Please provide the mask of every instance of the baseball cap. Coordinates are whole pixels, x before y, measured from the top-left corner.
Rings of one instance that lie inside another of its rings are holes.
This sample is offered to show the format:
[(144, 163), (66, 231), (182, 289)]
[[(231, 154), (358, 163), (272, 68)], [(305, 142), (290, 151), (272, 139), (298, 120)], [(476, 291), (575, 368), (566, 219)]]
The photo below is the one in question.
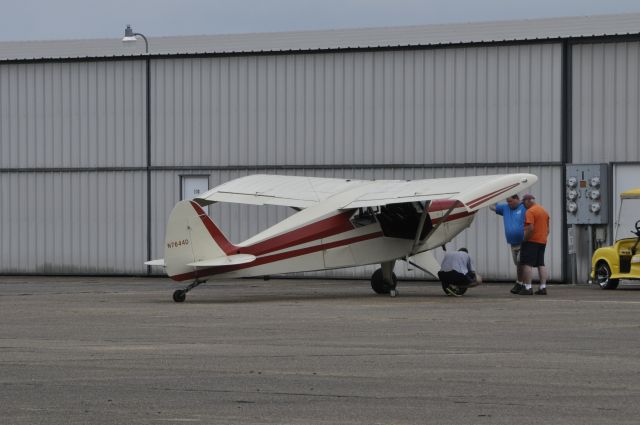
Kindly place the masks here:
[(535, 197), (531, 194), (525, 194), (522, 199), (523, 201), (535, 199)]

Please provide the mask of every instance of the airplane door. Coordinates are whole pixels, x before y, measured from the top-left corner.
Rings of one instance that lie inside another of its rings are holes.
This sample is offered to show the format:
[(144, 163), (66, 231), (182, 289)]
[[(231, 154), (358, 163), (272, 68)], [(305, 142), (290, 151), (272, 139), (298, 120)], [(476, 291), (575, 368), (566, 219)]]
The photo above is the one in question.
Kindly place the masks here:
[[(209, 176), (187, 175), (183, 175), (181, 178), (181, 199), (184, 200), (192, 199), (207, 191), (209, 188)], [(203, 207), (204, 211), (208, 214), (208, 207)]]

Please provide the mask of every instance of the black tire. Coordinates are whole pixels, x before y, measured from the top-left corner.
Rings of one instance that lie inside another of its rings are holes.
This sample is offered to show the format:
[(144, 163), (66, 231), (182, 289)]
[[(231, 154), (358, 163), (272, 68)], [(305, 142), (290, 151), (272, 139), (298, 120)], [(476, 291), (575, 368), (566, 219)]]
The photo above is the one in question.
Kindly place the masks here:
[(461, 296), (466, 293), (468, 287), (462, 287), (455, 285), (451, 285), (443, 283), (441, 283), (443, 291), (446, 293), (444, 294), (450, 295), (449, 291), (447, 290), (449, 289), (454, 292), (456, 296)]
[(175, 290), (173, 294), (173, 300), (178, 303), (183, 302), (184, 302), (186, 298), (186, 294), (184, 290)]
[(617, 288), (619, 284), (619, 279), (611, 279), (611, 270), (608, 264), (604, 261), (600, 261), (596, 264), (595, 275), (595, 280), (602, 290), (613, 290)]
[(382, 275), (382, 269), (380, 268), (374, 272), (371, 278), (371, 286), (376, 294), (390, 294), (391, 290), (396, 288), (397, 282), (397, 278), (395, 274), (396, 273), (392, 273), (393, 284), (391, 285), (385, 282)]

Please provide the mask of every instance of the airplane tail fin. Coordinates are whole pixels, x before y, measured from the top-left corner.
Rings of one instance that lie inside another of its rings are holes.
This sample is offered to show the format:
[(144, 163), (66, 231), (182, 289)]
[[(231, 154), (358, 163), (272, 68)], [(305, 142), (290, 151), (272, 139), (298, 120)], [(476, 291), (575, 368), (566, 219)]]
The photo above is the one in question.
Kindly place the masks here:
[(164, 259), (167, 275), (176, 280), (184, 280), (193, 274), (196, 267), (207, 265), (206, 261), (213, 259), (226, 258), (237, 253), (237, 248), (228, 240), (205, 212), (196, 202), (187, 200), (178, 202), (170, 214), (166, 230)]

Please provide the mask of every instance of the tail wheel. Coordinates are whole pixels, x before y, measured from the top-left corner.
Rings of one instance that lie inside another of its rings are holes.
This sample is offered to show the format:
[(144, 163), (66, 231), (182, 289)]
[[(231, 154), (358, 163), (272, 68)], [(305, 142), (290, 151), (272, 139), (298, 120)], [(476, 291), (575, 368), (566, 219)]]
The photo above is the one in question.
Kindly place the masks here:
[(183, 302), (185, 301), (186, 297), (186, 292), (183, 290), (175, 290), (173, 294), (173, 300), (178, 303)]
[(617, 288), (619, 283), (619, 279), (611, 279), (611, 270), (608, 264), (604, 260), (597, 263), (595, 271), (595, 279), (598, 284), (602, 289), (607, 290), (612, 290)]
[(371, 278), (371, 286), (375, 293), (380, 294), (390, 294), (391, 290), (395, 290), (397, 283), (397, 278), (395, 274), (396, 273), (392, 273), (392, 279), (394, 283), (390, 284), (384, 281), (383, 277), (382, 268), (378, 268), (373, 274)]

